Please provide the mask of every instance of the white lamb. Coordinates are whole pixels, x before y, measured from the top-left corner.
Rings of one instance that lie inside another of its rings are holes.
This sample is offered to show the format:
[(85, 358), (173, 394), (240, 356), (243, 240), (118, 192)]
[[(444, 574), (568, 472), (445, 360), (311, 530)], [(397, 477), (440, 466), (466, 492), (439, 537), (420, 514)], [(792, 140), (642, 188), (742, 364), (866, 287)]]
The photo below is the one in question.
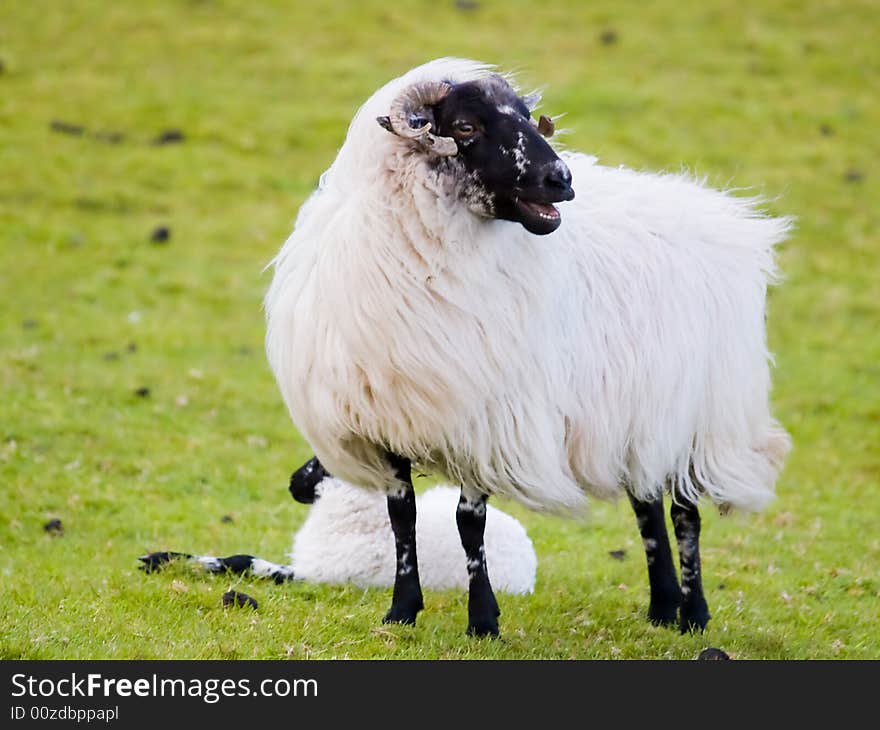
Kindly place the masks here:
[[(268, 358), (293, 421), (332, 475), (386, 493), (397, 555), (397, 575), (389, 620), (411, 623), (422, 606), (414, 539), (415, 515), (409, 464), (442, 473), (463, 487), (456, 515), (470, 575), (469, 634), (497, 634), (497, 609), (481, 549), (486, 497), (493, 494), (512, 497), (533, 508), (571, 513), (581, 509), (587, 493), (605, 499), (627, 494), (635, 510), (648, 559), (652, 622), (672, 623), (679, 613), (681, 630), (704, 628), (709, 618), (700, 580), (698, 498), (705, 496), (723, 508), (759, 509), (769, 501), (790, 440), (768, 409), (770, 377), (765, 329), (765, 292), (775, 273), (773, 250), (791, 223), (759, 213), (753, 201), (710, 189), (685, 175), (653, 174), (600, 166), (592, 156), (553, 150), (541, 136), (553, 134), (552, 120), (531, 121), (535, 97), (521, 97), (508, 79), (473, 61), (440, 59), (414, 69), (378, 90), (357, 113), (334, 163), (299, 212), (294, 231), (274, 261), (274, 277), (266, 297)], [(662, 493), (673, 494), (672, 515), (681, 556), (682, 585), (679, 589), (666, 533)]]
[[(388, 587), (393, 585), (395, 576), (394, 537), (389, 527), (385, 498), (376, 491), (357, 488), (329, 477), (318, 486), (318, 498), (294, 538), (290, 561), (295, 578), (311, 582), (335, 584), (350, 582), (365, 587)], [(421, 579), (425, 587), (437, 590), (468, 587), (468, 576), (454, 519), (460, 491), (448, 486), (435, 486), (417, 497), (417, 529)], [(488, 506), (485, 539), (487, 557), (492, 565), (493, 586), (501, 591), (514, 594), (532, 593), (534, 589), (537, 561), (533, 545), (525, 529), (519, 521), (502, 511)]]
[[(304, 522), (294, 535), (289, 564), (281, 564), (244, 554), (222, 557), (175, 552), (154, 552), (139, 558), (145, 572), (154, 572), (174, 558), (186, 558), (213, 573), (229, 572), (271, 579), (278, 583), (297, 581), (330, 584), (352, 583), (362, 587), (390, 587), (395, 580), (394, 537), (389, 529), (386, 502), (381, 493), (353, 486), (328, 476), (318, 483), (308, 484), (310, 509)], [(468, 587), (468, 577), (454, 520), (459, 491), (448, 486), (434, 486), (418, 496), (418, 549), (421, 556), (422, 581), (425, 587), (437, 590)], [(490, 506), (487, 513), (486, 550), (493, 567), (493, 581), (497, 589), (510, 594), (532, 594), (535, 584), (537, 560), (533, 545), (522, 523), (503, 511)]]

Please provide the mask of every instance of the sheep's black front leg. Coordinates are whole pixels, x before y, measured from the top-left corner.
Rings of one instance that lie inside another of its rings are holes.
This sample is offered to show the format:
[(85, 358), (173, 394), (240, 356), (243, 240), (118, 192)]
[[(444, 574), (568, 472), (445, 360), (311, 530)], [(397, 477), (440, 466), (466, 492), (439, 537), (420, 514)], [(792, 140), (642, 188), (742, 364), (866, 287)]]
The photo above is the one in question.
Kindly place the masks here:
[(630, 500), (635, 513), (646, 556), (650, 589), (650, 601), (648, 617), (652, 623), (667, 626), (675, 623), (681, 599), (681, 595), (675, 570), (665, 522), (662, 496), (653, 501), (639, 501), (630, 494)]
[(418, 565), (416, 549), (416, 512), (415, 495), (411, 480), (410, 460), (395, 456), (389, 457), (399, 481), (399, 488), (388, 495), (387, 504), (396, 547), (396, 571), (393, 592), (392, 605), (382, 621), (409, 624), (415, 624), (417, 612), (423, 608), (423, 600), (418, 571)]
[(456, 512), (456, 519), (462, 544), (466, 555), (469, 581), (468, 618), (467, 634), (474, 636), (497, 636), (499, 632), (497, 619), (500, 613), (488, 576), (484, 544), (487, 495), (477, 494), (463, 488)]
[(699, 549), (699, 540), (701, 521), (697, 506), (690, 504), (678, 504), (673, 502), (670, 510), (679, 551), (681, 574), (681, 591), (682, 595), (679, 626), (682, 633), (698, 630), (704, 630), (710, 618), (708, 607), (704, 596), (701, 577), (701, 565)]

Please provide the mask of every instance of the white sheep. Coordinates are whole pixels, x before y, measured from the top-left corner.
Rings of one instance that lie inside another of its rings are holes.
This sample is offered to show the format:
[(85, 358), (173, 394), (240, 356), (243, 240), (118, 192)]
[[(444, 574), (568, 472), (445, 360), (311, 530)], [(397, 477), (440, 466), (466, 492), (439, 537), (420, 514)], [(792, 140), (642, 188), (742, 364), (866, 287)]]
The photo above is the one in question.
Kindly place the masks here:
[[(759, 509), (769, 501), (790, 440), (768, 409), (770, 377), (765, 329), (765, 291), (775, 275), (773, 248), (789, 230), (790, 220), (762, 215), (754, 201), (713, 190), (683, 174), (654, 174), (600, 166), (592, 156), (553, 150), (540, 136), (552, 134), (553, 123), (529, 119), (535, 97), (520, 97), (510, 80), (471, 60), (440, 59), (414, 69), (378, 90), (356, 113), (339, 154), (297, 216), (295, 229), (274, 260), (274, 277), (266, 296), (268, 358), (294, 423), (332, 475), (386, 493), (399, 566), (388, 621), (413, 622), (422, 604), (415, 547), (410, 462), (463, 484), (457, 517), (470, 575), (469, 634), (497, 634), (497, 610), (481, 550), (486, 496), (503, 494), (536, 509), (576, 514), (588, 494), (607, 499), (627, 494), (633, 503), (647, 555), (653, 622), (671, 623), (680, 611), (681, 630), (704, 628), (709, 618), (700, 580), (698, 499), (704, 495), (723, 508)], [(661, 503), (665, 490), (673, 495), (672, 514), (682, 562), (681, 589), (672, 562)]]

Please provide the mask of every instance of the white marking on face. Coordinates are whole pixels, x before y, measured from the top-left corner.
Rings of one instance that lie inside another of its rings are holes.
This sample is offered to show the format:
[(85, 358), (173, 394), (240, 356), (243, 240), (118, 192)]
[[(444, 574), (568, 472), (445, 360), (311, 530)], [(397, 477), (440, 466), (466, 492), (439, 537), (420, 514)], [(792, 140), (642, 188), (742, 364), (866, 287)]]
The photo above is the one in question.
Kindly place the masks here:
[(497, 109), (500, 113), (508, 115), (518, 115), (517, 110), (506, 104), (498, 105)]
[(464, 201), (470, 211), (483, 217), (492, 217), (494, 214), (494, 196), (487, 191), (483, 185), (478, 173), (475, 171), (468, 174), (462, 181), (461, 194)]
[(517, 132), (517, 144), (513, 151), (513, 155), (518, 174), (517, 175), (517, 181), (519, 181), (524, 175), (529, 164), (528, 158), (526, 157), (525, 150), (525, 137), (522, 131)]

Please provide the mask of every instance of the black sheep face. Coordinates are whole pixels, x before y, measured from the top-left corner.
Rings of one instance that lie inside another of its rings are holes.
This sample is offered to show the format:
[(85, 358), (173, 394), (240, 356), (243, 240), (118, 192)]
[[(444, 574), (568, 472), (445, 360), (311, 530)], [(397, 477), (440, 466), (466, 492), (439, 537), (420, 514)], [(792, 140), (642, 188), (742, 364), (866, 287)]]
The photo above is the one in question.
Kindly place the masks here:
[(544, 235), (555, 231), (561, 223), (560, 213), (553, 204), (575, 198), (569, 169), (547, 142), (531, 118), (528, 105), (501, 76), (492, 76), (486, 79), (454, 85), (442, 101), (425, 111), (435, 136), (453, 138), (458, 149), (451, 166), (462, 174), (462, 195), (469, 208), (478, 215), (521, 223), (532, 234)]

